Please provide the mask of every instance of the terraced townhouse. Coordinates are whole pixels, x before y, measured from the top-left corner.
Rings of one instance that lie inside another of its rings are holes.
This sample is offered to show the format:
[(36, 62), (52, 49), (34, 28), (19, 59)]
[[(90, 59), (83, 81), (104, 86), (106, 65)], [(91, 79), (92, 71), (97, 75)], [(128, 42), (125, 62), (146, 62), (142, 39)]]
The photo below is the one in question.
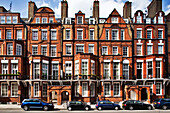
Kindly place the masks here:
[(168, 58), (169, 52), (168, 36), (169, 26), (169, 15), (166, 15), (162, 10), (162, 0), (153, 0), (148, 7), (148, 14), (140, 10), (136, 11), (132, 17), (132, 10), (131, 12), (132, 3), (127, 1), (124, 5), (123, 10), (123, 16), (120, 15), (118, 11), (114, 9), (107, 18), (100, 18), (99, 11), (99, 1), (95, 0), (93, 3), (93, 15), (87, 18), (85, 12), (79, 11), (72, 17), (68, 17), (68, 4), (67, 0), (63, 0), (61, 3), (61, 18), (56, 18), (55, 13), (50, 7), (43, 7), (37, 8), (35, 2), (31, 1), (28, 4), (28, 18), (21, 18), (19, 13), (8, 11), (2, 6), (0, 8), (0, 77), (0, 100), (1, 104), (6, 103), (21, 103), (24, 98), (35, 98), (42, 99), (49, 102), (55, 102), (59, 105), (65, 102), (73, 100), (77, 100), (91, 103), (95, 103), (97, 99), (102, 100), (104, 99), (116, 102), (131, 99), (146, 101), (149, 103), (158, 98), (162, 98), (170, 96), (169, 72), (169, 62)]

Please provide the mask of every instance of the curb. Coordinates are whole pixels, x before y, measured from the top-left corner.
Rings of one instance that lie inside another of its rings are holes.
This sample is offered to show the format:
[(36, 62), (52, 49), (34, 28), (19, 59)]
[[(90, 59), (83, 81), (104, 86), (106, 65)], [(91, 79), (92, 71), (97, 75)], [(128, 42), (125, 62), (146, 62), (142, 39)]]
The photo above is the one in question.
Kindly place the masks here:
[(0, 110), (22, 110), (22, 108), (0, 108)]

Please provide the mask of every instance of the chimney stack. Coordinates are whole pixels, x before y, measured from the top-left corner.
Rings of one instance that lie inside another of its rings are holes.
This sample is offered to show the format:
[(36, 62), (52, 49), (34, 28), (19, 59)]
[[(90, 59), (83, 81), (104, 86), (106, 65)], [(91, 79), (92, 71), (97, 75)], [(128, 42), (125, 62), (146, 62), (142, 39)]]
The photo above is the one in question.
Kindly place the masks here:
[(123, 18), (127, 18), (130, 17), (131, 19), (131, 8), (132, 2), (127, 1), (124, 5), (123, 10)]
[(30, 1), (28, 4), (28, 18), (33, 17), (35, 13), (36, 9), (37, 11), (37, 7), (35, 3), (35, 2)]
[(98, 22), (99, 16), (99, 1), (97, 0), (95, 0), (93, 4), (93, 18), (95, 18)]
[(67, 0), (62, 0), (61, 3), (61, 18), (62, 20), (67, 17), (68, 17), (68, 4)]
[(162, 0), (152, 0), (152, 1), (147, 8), (148, 8), (148, 17), (153, 18), (156, 14), (157, 12), (162, 11)]

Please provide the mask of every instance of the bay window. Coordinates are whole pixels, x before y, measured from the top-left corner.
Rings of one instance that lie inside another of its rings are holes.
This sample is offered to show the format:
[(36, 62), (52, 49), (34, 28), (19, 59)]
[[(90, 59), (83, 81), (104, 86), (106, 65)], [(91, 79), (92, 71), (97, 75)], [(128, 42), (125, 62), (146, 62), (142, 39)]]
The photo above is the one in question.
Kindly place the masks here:
[(47, 80), (48, 78), (48, 64), (44, 63), (42, 65), (42, 79)]
[(72, 62), (70, 61), (66, 61), (65, 64), (65, 76), (68, 80), (69, 76), (73, 75), (72, 74)]
[(113, 65), (113, 78), (117, 80), (118, 79), (120, 79), (120, 70), (119, 63), (118, 62), (114, 62)]
[(38, 63), (33, 63), (33, 79), (41, 79), (39, 78), (40, 76), (40, 64)]
[(82, 83), (82, 97), (87, 97), (88, 95), (88, 83), (84, 83), (86, 82)]
[(152, 61), (148, 61), (147, 64), (147, 75), (150, 80), (153, 76), (153, 62)]
[(113, 88), (113, 92), (114, 92), (113, 96), (120, 96), (120, 83), (114, 83)]
[(137, 79), (143, 79), (143, 62), (137, 62)]
[(111, 96), (111, 88), (110, 83), (104, 83), (104, 96), (106, 97)]
[(156, 61), (156, 78), (161, 78), (161, 61)]
[(129, 79), (129, 64), (123, 64), (123, 78), (127, 80)]
[(75, 61), (75, 75), (78, 75), (79, 73), (79, 61), (77, 61), (79, 60)]
[(33, 94), (34, 92), (34, 97), (39, 97), (39, 83), (38, 82), (34, 83), (33, 89), (34, 87), (34, 91)]
[(52, 80), (58, 80), (59, 65), (56, 63), (52, 63)]
[(81, 63), (82, 67), (81, 65), (82, 68), (81, 73), (84, 75), (88, 75), (88, 60), (84, 59), (82, 59), (82, 65)]

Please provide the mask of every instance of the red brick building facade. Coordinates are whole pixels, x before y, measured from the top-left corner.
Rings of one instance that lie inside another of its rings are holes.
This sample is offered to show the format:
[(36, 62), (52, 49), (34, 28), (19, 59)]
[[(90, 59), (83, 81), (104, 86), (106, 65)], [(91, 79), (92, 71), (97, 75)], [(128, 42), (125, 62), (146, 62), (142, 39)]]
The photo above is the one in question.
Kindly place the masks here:
[(68, 17), (68, 4), (66, 0), (62, 0), (61, 3), (61, 19), (56, 19), (54, 11), (47, 7), (42, 7), (38, 8), (34, 2), (30, 1), (28, 4), (28, 19), (20, 18), (20, 14), (6, 11), (4, 7), (0, 7), (0, 40), (0, 56), (0, 73), (0, 85), (1, 89), (0, 98), (1, 103), (11, 102), (16, 103), (21, 103), (22, 100), (26, 98), (38, 98), (49, 102), (53, 101), (60, 105), (64, 102), (74, 100), (78, 100), (86, 102), (95, 103), (97, 99), (102, 100), (104, 99), (116, 102), (131, 99), (133, 99), (151, 102), (156, 98), (162, 98), (169, 94), (168, 63), (167, 50), (168, 52), (166, 29), (165, 15), (163, 11), (157, 11), (153, 17), (148, 16), (141, 11), (140, 10), (136, 11), (133, 18), (131, 16), (131, 2), (126, 2), (124, 8), (124, 13), (123, 18), (115, 8), (107, 18), (100, 18), (99, 13), (99, 1), (97, 0), (93, 2), (93, 15), (88, 19), (83, 11), (78, 11), (73, 19)]

